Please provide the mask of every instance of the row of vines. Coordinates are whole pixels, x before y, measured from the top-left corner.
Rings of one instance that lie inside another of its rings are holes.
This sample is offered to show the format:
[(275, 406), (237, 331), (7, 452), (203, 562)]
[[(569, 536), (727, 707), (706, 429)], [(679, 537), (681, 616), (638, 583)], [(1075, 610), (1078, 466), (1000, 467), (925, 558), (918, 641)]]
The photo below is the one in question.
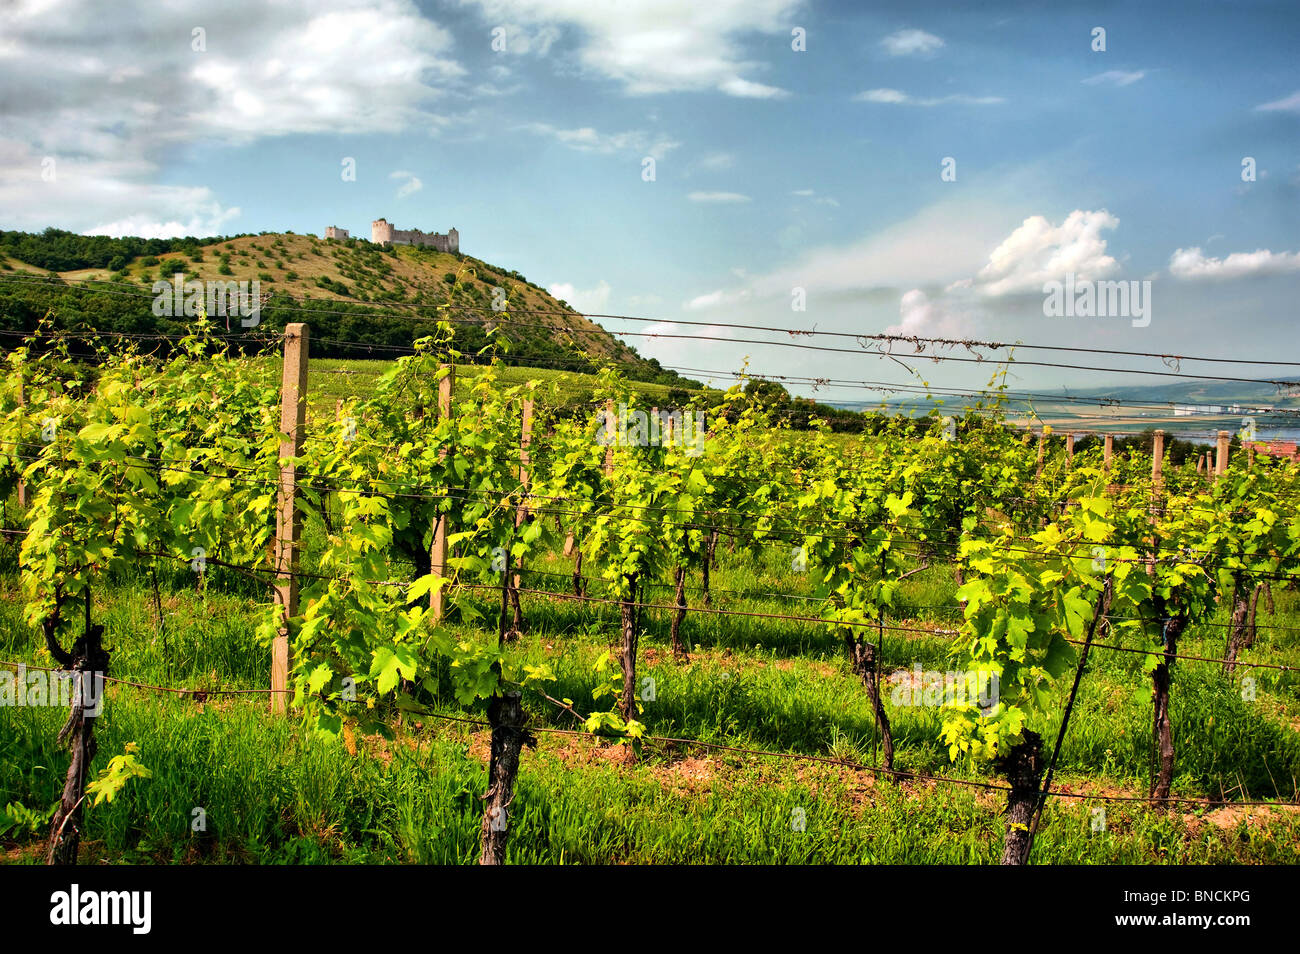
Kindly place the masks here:
[[(1068, 707), (1096, 638), (1145, 654), (1159, 767), (1151, 797), (1169, 799), (1177, 754), (1169, 723), (1170, 674), (1182, 634), (1227, 604), (1231, 621), (1223, 647), (1227, 674), (1255, 638), (1255, 605), (1300, 572), (1300, 474), (1293, 463), (1238, 460), (1216, 480), (1183, 466), (1152, 474), (1151, 459), (1132, 452), (1103, 463), (1100, 449), (1040, 464), (1027, 435), (1002, 423), (995, 386), (988, 402), (953, 422), (900, 419), (867, 441), (848, 443), (827, 429), (794, 432), (737, 386), (712, 408), (653, 409), (613, 369), (601, 373), (596, 405), (559, 407), (538, 384), (501, 386), (490, 353), (469, 356), (487, 365), (447, 413), (438, 413), (440, 383), (461, 360), (449, 325), (441, 326), (377, 380), (369, 393), (310, 421), (295, 470), (304, 544), (293, 567), (300, 586), (299, 610), (289, 619), (270, 593), (282, 460), (278, 370), (272, 362), (230, 358), (200, 328), (161, 358), (128, 346), (100, 346), (93, 362), (71, 362), (55, 340), (36, 338), (10, 353), (0, 393), (0, 495), (10, 499), (21, 482), (26, 505), (6, 514), (16, 536), (26, 618), (56, 666), (88, 676), (110, 667), (102, 629), (93, 619), (93, 593), (123, 571), (174, 561), (226, 568), (268, 583), (257, 639), (290, 638), (290, 712), (318, 734), (387, 733), (397, 713), (426, 711), (446, 678), (464, 709), (485, 711), (493, 729), (490, 782), (482, 829), (483, 861), (504, 858), (513, 775), (530, 736), (521, 693), (546, 690), (546, 666), (513, 667), (508, 644), (527, 630), (522, 572), (546, 553), (575, 551), (574, 599), (587, 599), (582, 582), (597, 579), (619, 613), (619, 632), (589, 704), (562, 701), (593, 732), (639, 751), (637, 662), (647, 584), (672, 581), (672, 650), (685, 658), (690, 649), (679, 635), (689, 580), (709, 603), (709, 570), (719, 544), (743, 554), (779, 546), (819, 581), (819, 624), (837, 635), (871, 699), (883, 748), (880, 772), (896, 778), (888, 720), (881, 698), (880, 646), (901, 580), (921, 566), (952, 566), (964, 615), (951, 654), (979, 690), (945, 701), (942, 734), (952, 760), (993, 767), (1010, 781), (1005, 862), (1025, 861), (1054, 762), (1030, 722)], [(86, 770), (94, 755), (93, 720), (75, 708), (64, 731), (73, 759), (51, 842), (51, 860), (74, 861)], [(442, 565), (432, 555), (440, 523), (450, 556)], [(484, 617), (485, 592), (500, 603), (496, 618)], [(524, 405), (534, 409), (524, 453)]]

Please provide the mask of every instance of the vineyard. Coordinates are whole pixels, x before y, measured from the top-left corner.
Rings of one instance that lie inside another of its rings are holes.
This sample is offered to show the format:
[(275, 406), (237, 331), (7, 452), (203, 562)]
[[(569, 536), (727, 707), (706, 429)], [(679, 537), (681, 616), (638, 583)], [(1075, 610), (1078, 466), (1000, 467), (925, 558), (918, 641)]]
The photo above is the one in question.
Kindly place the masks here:
[(262, 357), (232, 356), (203, 322), (159, 351), (129, 335), (98, 340), (92, 360), (70, 360), (67, 334), (39, 331), (10, 353), (0, 401), (0, 494), (6, 498), (0, 664), (21, 679), (58, 671), (76, 689), (71, 705), (0, 705), (0, 834), (12, 860), (525, 862), (1296, 863), (1300, 841), (1300, 470), (1293, 461), (1235, 452), (1222, 434), (1210, 468), (1166, 460), (1159, 432), (1151, 454), (1011, 427), (1000, 373), (981, 402), (953, 417), (893, 417), (861, 436), (799, 428), (743, 385), (669, 409), (610, 367), (582, 401), (551, 380), (507, 378), (495, 345), (464, 355), (448, 322), (338, 400), (318, 401), (307, 324), (293, 323)]

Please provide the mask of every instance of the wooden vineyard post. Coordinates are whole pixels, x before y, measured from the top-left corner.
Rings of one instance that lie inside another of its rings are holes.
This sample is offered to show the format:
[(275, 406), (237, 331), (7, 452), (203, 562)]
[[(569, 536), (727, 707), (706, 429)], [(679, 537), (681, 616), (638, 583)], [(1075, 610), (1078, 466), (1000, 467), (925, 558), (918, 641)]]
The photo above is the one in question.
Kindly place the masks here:
[[(440, 515), (435, 524), (431, 552), (431, 573), (440, 577), (445, 576), (447, 563), (448, 513), (444, 512)], [(439, 383), (439, 415), (444, 420), (450, 418), (452, 413), (452, 394), (454, 386), (455, 366), (443, 364), (439, 368), (447, 371)], [(430, 593), (430, 603), (431, 615), (435, 623), (441, 622), (444, 612), (444, 589), (441, 585), (435, 587)], [(440, 451), (440, 459), (445, 459), (447, 451), (445, 447)]]
[[(530, 451), (533, 414), (533, 399), (524, 399), (522, 406), (519, 477), (520, 487), (520, 503), (516, 510), (515, 523), (517, 529), (526, 518), (528, 513), (525, 501), (530, 480), (529, 468), (530, 464)], [(523, 627), (523, 617), (519, 594), (521, 578), (517, 567), (511, 578), (510, 598), (513, 610), (513, 621), (512, 628), (515, 633), (521, 632)]]
[(1046, 439), (1046, 435), (1040, 431), (1038, 439), (1036, 477), (1041, 477), (1044, 465)]
[(305, 429), (306, 399), (308, 380), (308, 326), (304, 323), (291, 323), (286, 326), (283, 345), (282, 398), (280, 432), (287, 437), (280, 445), (280, 468), (275, 548), (276, 598), (283, 615), (280, 629), (273, 642), (271, 684), (273, 713), (287, 712), (288, 676), (290, 665), (288, 619), (298, 613), (299, 586), (297, 577), (299, 540), (301, 532), (301, 519), (297, 508), (296, 467), (293, 461), (301, 452)]
[[(525, 399), (522, 404), (519, 480), (521, 487), (527, 488), (529, 481), (530, 451), (533, 414), (533, 399)], [(526, 513), (525, 508), (520, 508), (520, 513)]]
[(1067, 468), (1071, 466), (1074, 454), (1074, 449), (1075, 439), (1073, 433), (1067, 433), (1065, 437), (1066, 445)]
[(1217, 452), (1215, 470), (1215, 477), (1223, 475), (1226, 471), (1229, 463), (1230, 443), (1230, 432), (1221, 429), (1217, 434)]
[[(17, 504), (20, 510), (25, 509), (28, 504), (26, 482), (20, 478), (17, 483)], [(26, 408), (25, 377), (25, 372), (20, 365), (19, 372), (20, 376), (19, 380), (18, 403), (20, 408)], [(23, 448), (19, 447), (15, 450), (15, 455), (19, 460), (23, 459)]]
[(614, 403), (612, 399), (606, 401), (605, 418), (605, 430), (607, 442), (604, 464), (604, 471), (606, 476), (611, 476), (613, 471), (614, 449), (617, 433)]
[(1103, 461), (1105, 470), (1109, 471), (1113, 455), (1114, 441), (1114, 436), (1111, 434), (1105, 434), (1104, 441)]
[(1152, 479), (1153, 487), (1158, 494), (1162, 486), (1163, 480), (1164, 431), (1159, 429), (1154, 431), (1152, 457)]

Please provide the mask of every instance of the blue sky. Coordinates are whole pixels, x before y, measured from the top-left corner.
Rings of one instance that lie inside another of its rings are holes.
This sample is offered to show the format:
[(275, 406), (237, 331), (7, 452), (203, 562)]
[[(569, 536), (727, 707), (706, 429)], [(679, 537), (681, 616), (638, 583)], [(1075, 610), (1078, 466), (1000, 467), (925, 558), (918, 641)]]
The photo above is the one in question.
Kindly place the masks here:
[[(1300, 11), (1292, 4), (974, 4), (962, 6), (734, 0), (600, 3), (595, 0), (412, 0), (119, 4), (108, 18), (93, 3), (19, 2), (0, 9), (0, 227), (156, 235), (280, 231), (317, 232), (334, 223), (365, 237), (380, 214), (403, 228), (460, 229), (462, 250), (549, 286), (582, 310), (655, 317), (651, 331), (693, 333), (674, 321), (747, 322), (859, 333), (887, 332), (1293, 360), (1300, 273)], [(747, 355), (757, 372), (902, 382), (910, 376), (888, 358), (711, 342), (629, 338), (629, 343), (671, 365), (734, 370)], [(1045, 317), (1043, 284), (1069, 272), (1078, 280), (1151, 281), (1149, 320)], [(1014, 384), (1034, 388), (1141, 383), (1133, 376), (1022, 368)], [(937, 387), (982, 383), (988, 368), (925, 364), (917, 370)], [(608, 320), (611, 329), (645, 331), (648, 325)], [(356, 160), (355, 182), (339, 175), (347, 157)], [(1251, 377), (1298, 371), (1239, 367)], [(835, 400), (870, 396), (841, 390), (819, 392)], [(955, 179), (940, 178), (944, 158), (955, 160)], [(1254, 181), (1242, 180), (1245, 158), (1254, 159)]]

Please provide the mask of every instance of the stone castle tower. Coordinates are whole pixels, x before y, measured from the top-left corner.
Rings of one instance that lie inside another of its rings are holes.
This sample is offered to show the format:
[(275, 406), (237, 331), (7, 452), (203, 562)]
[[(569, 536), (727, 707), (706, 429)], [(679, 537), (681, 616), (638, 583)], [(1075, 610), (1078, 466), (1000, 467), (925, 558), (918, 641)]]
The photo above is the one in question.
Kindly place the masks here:
[(372, 236), (371, 241), (377, 244), (398, 244), (430, 247), (443, 253), (459, 252), (459, 234), (457, 229), (451, 228), (448, 233), (426, 233), (418, 229), (412, 230), (397, 230), (386, 219), (382, 217), (372, 222)]

